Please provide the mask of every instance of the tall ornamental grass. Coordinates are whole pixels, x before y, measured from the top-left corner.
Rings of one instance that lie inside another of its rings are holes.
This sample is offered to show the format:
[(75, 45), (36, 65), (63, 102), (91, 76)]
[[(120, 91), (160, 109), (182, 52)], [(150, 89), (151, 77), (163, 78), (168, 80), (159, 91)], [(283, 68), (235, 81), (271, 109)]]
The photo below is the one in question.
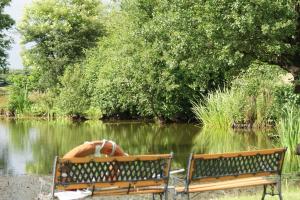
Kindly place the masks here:
[(286, 164), (284, 170), (287, 172), (300, 172), (300, 157), (296, 155), (295, 156), (296, 148), (297, 144), (300, 144), (300, 109), (292, 106), (286, 106), (284, 109), (282, 117), (278, 120), (277, 126), (277, 130), (278, 130), (280, 146), (287, 147), (287, 151), (285, 159)]
[(232, 123), (236, 117), (238, 118), (241, 106), (242, 94), (239, 92), (234, 91), (226, 89), (223, 90), (219, 89), (213, 93), (210, 93), (207, 97), (205, 103), (194, 103), (193, 110), (197, 118), (201, 120), (203, 124), (204, 128), (215, 128), (223, 130), (226, 130), (231, 127)]
[(286, 89), (293, 86), (286, 84), (281, 81), (282, 76), (286, 74), (276, 66), (270, 65), (264, 63), (254, 62), (249, 69), (240, 75), (234, 80), (232, 82), (229, 89), (219, 90), (208, 94), (204, 103), (200, 102), (199, 104), (194, 103), (193, 111), (198, 119), (203, 122), (204, 127), (215, 128), (220, 128), (224, 130), (230, 128), (233, 124), (251, 127), (260, 128), (268, 127), (274, 123), (278, 115), (282, 115), (276, 111), (281, 110), (283, 104), (290, 101), (290, 97), (286, 95)]

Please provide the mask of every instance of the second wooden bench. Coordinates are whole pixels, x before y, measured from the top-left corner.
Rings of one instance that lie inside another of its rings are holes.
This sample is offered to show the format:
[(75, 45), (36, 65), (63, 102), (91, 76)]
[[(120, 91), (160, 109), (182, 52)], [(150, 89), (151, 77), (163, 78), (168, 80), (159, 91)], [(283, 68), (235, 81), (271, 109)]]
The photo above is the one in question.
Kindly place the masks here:
[[(286, 149), (282, 148), (274, 149), (233, 153), (213, 154), (191, 154), (188, 165), (188, 170), (185, 182), (185, 186), (181, 187), (175, 187), (176, 195), (181, 194), (186, 194), (188, 199), (189, 199), (191, 193), (238, 188), (263, 185), (263, 194), (262, 199), (264, 199), (267, 194), (273, 195), (278, 195), (280, 200), (282, 200), (281, 185), (281, 175), (284, 157)], [(267, 192), (267, 186), (270, 186), (271, 192)]]

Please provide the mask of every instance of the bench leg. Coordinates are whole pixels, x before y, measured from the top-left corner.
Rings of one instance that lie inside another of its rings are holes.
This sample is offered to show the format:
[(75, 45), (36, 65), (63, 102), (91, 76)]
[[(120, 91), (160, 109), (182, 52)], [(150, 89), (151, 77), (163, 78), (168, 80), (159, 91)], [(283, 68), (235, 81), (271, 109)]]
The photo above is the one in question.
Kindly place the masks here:
[(281, 188), (281, 182), (277, 183), (277, 186), (279, 198), (281, 200), (283, 200)]
[(283, 200), (281, 189), (281, 183), (277, 183), (277, 189), (278, 193), (276, 193), (278, 194), (274, 193), (274, 189), (275, 185), (271, 185), (272, 187), (272, 191), (271, 193), (267, 193), (267, 187), (269, 185), (264, 185), (262, 200), (264, 200), (266, 195), (267, 194), (271, 195), (272, 196), (278, 195), (279, 196), (279, 200)]
[(165, 200), (168, 200), (168, 191), (165, 191), (164, 196), (165, 196)]
[(279, 197), (280, 198), (278, 199), (283, 200), (282, 194), (280, 192)]
[(268, 186), (264, 185), (263, 192), (262, 200), (266, 199), (265, 198), (266, 192), (266, 187)]
[[(153, 192), (152, 197), (152, 199), (155, 200), (155, 195), (159, 195), (160, 199), (161, 200), (162, 200), (163, 196), (164, 193), (154, 194)], [(166, 195), (166, 200), (167, 200), (167, 196)]]

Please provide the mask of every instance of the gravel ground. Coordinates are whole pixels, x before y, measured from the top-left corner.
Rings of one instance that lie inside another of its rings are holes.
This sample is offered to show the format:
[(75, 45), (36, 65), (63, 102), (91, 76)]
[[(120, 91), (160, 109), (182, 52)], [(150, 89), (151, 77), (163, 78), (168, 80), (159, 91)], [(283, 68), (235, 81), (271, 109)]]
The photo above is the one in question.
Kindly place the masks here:
[[(50, 199), (51, 183), (51, 177), (49, 176), (0, 176), (0, 200), (46, 200)], [(201, 193), (201, 195), (191, 195), (192, 199), (207, 200), (214, 200), (228, 195), (229, 194), (235, 196), (241, 194), (241, 190), (237, 189), (238, 190), (221, 191), (209, 192), (205, 193)], [(152, 195), (137, 195), (135, 196), (123, 196), (115, 197), (117, 196), (109, 197), (101, 197), (85, 198), (88, 200), (99, 200), (106, 199), (111, 200), (115, 199), (120, 200), (124, 199), (135, 200), (152, 199)], [(261, 195), (261, 190), (262, 189), (258, 188), (250, 189), (242, 189), (244, 195), (246, 194), (253, 195), (257, 193)], [(173, 194), (171, 193), (169, 199), (173, 199)], [(186, 199), (179, 196), (177, 199)]]
[(26, 176), (14, 176), (10, 177), (6, 176), (2, 176), (1, 178), (0, 176), (0, 200), (25, 200), (38, 199), (38, 195), (43, 192), (47, 192), (41, 190), (46, 190), (46, 185), (45, 189), (41, 188), (42, 185), (49, 184), (51, 181), (51, 177)]

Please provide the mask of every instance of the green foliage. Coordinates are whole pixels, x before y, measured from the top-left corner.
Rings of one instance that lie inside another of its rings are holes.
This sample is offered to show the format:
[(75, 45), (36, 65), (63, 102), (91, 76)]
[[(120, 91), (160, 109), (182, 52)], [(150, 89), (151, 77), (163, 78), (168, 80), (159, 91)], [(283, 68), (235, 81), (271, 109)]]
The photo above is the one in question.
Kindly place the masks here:
[(6, 31), (13, 26), (14, 22), (12, 18), (7, 14), (4, 13), (4, 8), (10, 4), (11, 0), (1, 0), (0, 3), (0, 71), (3, 72), (7, 71), (7, 54), (6, 50), (8, 49), (11, 42), (10, 38), (7, 37), (7, 33)]
[[(24, 59), (26, 66), (34, 67), (32, 74), (37, 80), (36, 88), (43, 91), (58, 86), (60, 92), (57, 106), (62, 114), (86, 115), (87, 111), (93, 113), (100, 113), (104, 116), (115, 116), (155, 118), (162, 120), (188, 120), (194, 117), (191, 110), (193, 101), (203, 99), (207, 94), (227, 85), (241, 72), (251, 67), (255, 72), (248, 71), (233, 83), (233, 89), (222, 94), (218, 90), (216, 97), (210, 96), (208, 103), (200, 105), (209, 105), (212, 99), (236, 98), (230, 101), (239, 108), (222, 115), (228, 126), (228, 120), (262, 124), (275, 118), (276, 112), (272, 105), (274, 101), (273, 88), (276, 75), (273, 63), (280, 63), (282, 55), (293, 56), (299, 47), (292, 42), (297, 32), (298, 16), (294, 1), (280, 1), (258, 0), (253, 1), (229, 0), (224, 1), (214, 0), (187, 1), (177, 0), (124, 0), (107, 9), (105, 14), (98, 0), (45, 0), (36, 0), (27, 10), (20, 27), (25, 46)], [(221, 108), (216, 103), (212, 103), (218, 107), (214, 113)], [(241, 87), (246, 91), (235, 91)], [(223, 101), (223, 106), (227, 106), (227, 102)], [(255, 65), (262, 67), (255, 70)]]
[(30, 6), (26, 8), (22, 21), (19, 25), (19, 30), (22, 35), (24, 48), (23, 57), (25, 66), (32, 67), (36, 72), (38, 79), (38, 89), (44, 90), (48, 88), (54, 87), (59, 84), (59, 77), (63, 75), (66, 67), (67, 66), (77, 62), (84, 58), (84, 50), (96, 45), (98, 38), (104, 34), (104, 28), (102, 24), (102, 20), (103, 14), (101, 13), (102, 9), (100, 1), (96, 0), (35, 0)]
[(281, 146), (289, 148), (287, 149), (286, 162), (291, 163), (293, 163), (292, 164), (286, 167), (284, 171), (293, 172), (299, 172), (300, 168), (300, 157), (295, 155), (297, 145), (300, 144), (300, 111), (299, 107), (287, 106), (286, 106), (282, 108), (282, 115), (278, 121), (277, 125), (277, 129), (280, 139), (279, 138), (280, 143), (280, 147)]
[(220, 89), (207, 95), (205, 103), (195, 103), (193, 109), (194, 112), (197, 118), (202, 121), (205, 130), (214, 129), (224, 130), (228, 130), (231, 126), (234, 121), (239, 118), (240, 113), (242, 110), (243, 93), (240, 91), (235, 91), (227, 89), (221, 90)]
[(42, 117), (46, 117), (49, 119), (53, 118), (58, 111), (57, 107), (55, 106), (57, 103), (57, 99), (58, 91), (54, 90), (46, 90), (48, 91), (42, 93), (40, 92), (31, 92), (29, 96), (29, 98), (32, 103), (29, 115), (37, 116)]
[(22, 74), (12, 74), (9, 78), (10, 82), (14, 83), (13, 84), (11, 88), (10, 93), (8, 105), (8, 110), (13, 113), (18, 114), (22, 113), (29, 109), (31, 104), (31, 103), (28, 98), (28, 94), (31, 89), (30, 86), (30, 77), (26, 75)]
[(241, 103), (243, 104), (242, 113), (242, 122), (253, 124), (254, 123), (258, 126), (265, 126), (268, 122), (273, 121), (278, 117), (276, 112), (278, 107), (283, 106), (275, 103), (277, 96), (275, 95), (275, 91), (282, 87), (286, 87), (281, 80), (282, 76), (286, 74), (282, 69), (278, 68), (278, 66), (266, 64), (267, 63), (254, 62), (247, 71), (243, 73), (232, 82), (232, 89), (235, 91), (239, 91), (243, 93), (243, 99)]
[(276, 87), (275, 88), (274, 94), (275, 98), (274, 100), (275, 108), (278, 108), (278, 110), (276, 110), (276, 113), (281, 113), (283, 105), (293, 107), (298, 107), (300, 104), (300, 94), (295, 94), (294, 89), (294, 87), (290, 84), (287, 84), (283, 85), (279, 85)]
[(86, 85), (84, 81), (83, 75), (83, 71), (80, 65), (76, 65), (73, 67), (71, 67), (67, 69), (62, 79), (62, 86), (63, 86), (60, 92), (58, 103), (60, 109), (63, 113), (64, 114), (68, 115), (72, 114), (79, 115), (83, 115), (85, 111), (89, 109), (90, 98), (86, 89)]
[[(186, 119), (191, 117), (190, 109), (192, 106), (190, 102), (224, 85), (243, 69), (248, 67), (254, 60), (275, 61), (280, 53), (288, 53), (294, 49), (285, 40), (295, 32), (296, 14), (292, 3), (262, 1), (244, 2), (236, 0), (228, 1), (207, 1), (195, 2), (175, 0), (171, 1), (157, 1), (133, 0), (131, 1), (122, 1), (120, 10), (112, 12), (107, 23), (108, 35), (98, 46), (98, 54), (92, 56), (92, 60), (99, 60), (86, 68), (94, 68), (97, 64), (99, 71), (93, 98), (94, 106), (99, 108), (107, 115), (113, 115), (117, 113), (127, 113), (140, 116), (174, 120), (179, 119)], [(261, 122), (267, 114), (263, 113), (263, 108), (268, 100), (267, 94), (258, 98), (258, 104), (252, 105), (260, 109), (258, 117)], [(251, 114), (252, 108), (247, 108)]]
[(207, 98), (205, 104), (201, 103), (194, 105), (194, 112), (199, 120), (202, 120), (205, 127), (213, 128), (217, 128), (225, 130), (237, 123), (247, 124), (249, 126), (263, 127), (276, 120), (281, 113), (281, 107), (284, 105), (276, 99), (281, 98), (276, 95), (280, 94), (282, 90), (293, 86), (284, 84), (281, 80), (282, 77), (285, 73), (277, 66), (264, 63), (254, 62), (249, 69), (233, 80), (231, 89), (225, 89), (224, 91), (218, 90), (214, 93), (210, 93)]
[[(172, 31), (169, 26), (159, 27), (160, 20), (165, 20), (165, 10), (166, 2), (162, 3), (158, 1), (123, 1), (122, 6), (123, 10), (112, 14), (109, 21), (108, 30), (109, 36), (102, 41), (99, 46), (98, 54), (91, 59), (98, 57), (98, 63), (94, 63), (91, 67), (98, 64), (100, 72), (99, 73), (95, 91), (94, 100), (95, 106), (100, 107), (104, 114), (109, 115), (113, 115), (117, 113), (127, 113), (144, 117), (156, 117), (160, 119), (186, 119), (191, 116), (190, 107), (191, 107), (190, 100), (199, 96), (207, 87), (211, 83), (218, 80), (213, 77), (204, 76), (205, 71), (201, 72), (198, 52), (191, 53), (192, 49), (197, 50), (192, 41), (197, 38), (196, 34), (191, 37), (187, 37), (179, 47), (177, 43), (184, 39), (179, 34), (185, 35), (192, 32), (192, 30), (186, 30), (180, 27), (182, 33), (178, 32), (178, 40), (170, 41), (173, 37), (169, 35)], [(180, 17), (176, 18), (179, 26), (185, 26), (186, 23), (181, 21)], [(180, 28), (172, 24), (174, 29)], [(179, 10), (175, 14), (181, 15)], [(165, 23), (173, 23), (168, 21)], [(179, 55), (183, 53), (186, 55)]]

